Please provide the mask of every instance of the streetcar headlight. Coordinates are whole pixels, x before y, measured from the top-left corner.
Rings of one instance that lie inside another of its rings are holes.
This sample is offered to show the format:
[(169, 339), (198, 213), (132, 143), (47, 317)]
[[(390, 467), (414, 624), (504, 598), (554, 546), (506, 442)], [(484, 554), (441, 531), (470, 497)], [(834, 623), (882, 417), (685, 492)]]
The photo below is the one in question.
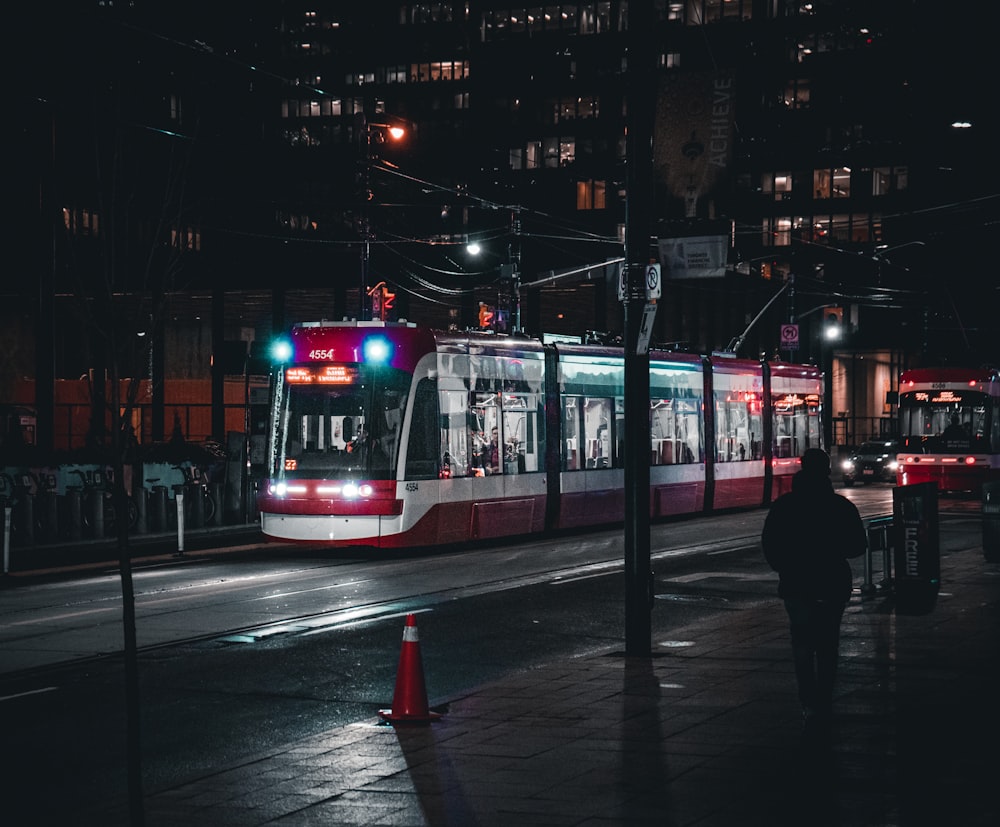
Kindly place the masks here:
[(287, 486), (285, 482), (280, 482), (276, 483), (272, 483), (269, 487), (269, 492), (273, 495), (280, 497), (286, 496), (287, 492)]
[(341, 490), (342, 496), (347, 499), (365, 498), (370, 497), (373, 492), (372, 486), (368, 484), (359, 484), (351, 482), (344, 484)]

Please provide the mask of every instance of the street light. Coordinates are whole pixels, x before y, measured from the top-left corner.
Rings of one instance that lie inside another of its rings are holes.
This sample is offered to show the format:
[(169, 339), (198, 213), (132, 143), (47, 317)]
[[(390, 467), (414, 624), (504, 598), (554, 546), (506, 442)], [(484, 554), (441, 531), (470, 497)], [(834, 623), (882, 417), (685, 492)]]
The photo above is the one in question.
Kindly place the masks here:
[(824, 309), (824, 317), (823, 334), (825, 339), (829, 341), (835, 341), (841, 339), (843, 328), (843, 308), (838, 306), (831, 306)]
[(368, 121), (364, 113), (359, 113), (359, 133), (364, 142), (363, 157), (364, 162), (361, 225), (362, 242), (358, 321), (370, 320), (371, 316), (368, 288), (370, 260), (370, 246), (372, 238), (370, 216), (370, 203), (373, 197), (371, 189), (371, 174), (372, 164), (375, 159), (373, 152), (373, 138), (381, 137), (383, 143), (386, 137), (395, 141), (401, 141), (406, 135), (406, 129), (396, 124)]

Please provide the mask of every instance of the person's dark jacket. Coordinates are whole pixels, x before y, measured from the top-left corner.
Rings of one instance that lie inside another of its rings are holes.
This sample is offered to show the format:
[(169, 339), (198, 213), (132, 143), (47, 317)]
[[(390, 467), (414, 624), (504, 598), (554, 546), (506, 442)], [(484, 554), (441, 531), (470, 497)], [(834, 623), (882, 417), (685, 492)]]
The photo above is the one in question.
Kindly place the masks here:
[(848, 602), (853, 586), (852, 568), (847, 560), (864, 554), (867, 547), (866, 530), (857, 508), (851, 501), (835, 492), (828, 476), (799, 471), (794, 478), (791, 492), (781, 496), (772, 504), (764, 525), (761, 540), (766, 561), (779, 575), (779, 597)]

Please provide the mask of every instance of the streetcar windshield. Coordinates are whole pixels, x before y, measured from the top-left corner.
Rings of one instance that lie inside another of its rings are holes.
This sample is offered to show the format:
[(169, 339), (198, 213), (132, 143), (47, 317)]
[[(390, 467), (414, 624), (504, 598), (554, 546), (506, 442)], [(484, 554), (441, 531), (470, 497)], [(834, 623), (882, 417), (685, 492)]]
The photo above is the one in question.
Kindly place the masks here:
[(299, 366), (286, 368), (280, 384), (272, 450), (272, 474), (278, 478), (369, 479), (395, 479), (402, 421), (410, 380), (409, 373), (382, 366), (324, 364), (320, 366)]
[(968, 391), (960, 393), (947, 391), (931, 393), (924, 391), (900, 393), (900, 436), (906, 451), (923, 453), (984, 451), (988, 450), (989, 434), (989, 397), (984, 393)]

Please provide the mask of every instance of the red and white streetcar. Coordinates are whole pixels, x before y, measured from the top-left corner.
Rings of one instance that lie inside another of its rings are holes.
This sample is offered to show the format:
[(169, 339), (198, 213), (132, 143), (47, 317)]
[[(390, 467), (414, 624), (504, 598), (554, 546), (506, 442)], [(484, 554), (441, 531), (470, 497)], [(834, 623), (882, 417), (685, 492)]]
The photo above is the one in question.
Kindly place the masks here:
[[(464, 542), (623, 521), (624, 512), (624, 357), (622, 349), (480, 333), (445, 333), (402, 322), (323, 322), (296, 324), (286, 341), (287, 357), (275, 370), (269, 444), (269, 474), (257, 495), (263, 533), (277, 539), (334, 546), (408, 547)], [(652, 350), (650, 356), (649, 441), (650, 458), (650, 518), (765, 505), (787, 489), (806, 448), (821, 446), (822, 376), (816, 367)]]
[(946, 367), (908, 370), (901, 374), (899, 388), (899, 417), (901, 446), (898, 461), (897, 481), (899, 486), (935, 482), (941, 491), (963, 491), (980, 493), (984, 482), (1000, 480), (1000, 372), (991, 368), (968, 368)]

